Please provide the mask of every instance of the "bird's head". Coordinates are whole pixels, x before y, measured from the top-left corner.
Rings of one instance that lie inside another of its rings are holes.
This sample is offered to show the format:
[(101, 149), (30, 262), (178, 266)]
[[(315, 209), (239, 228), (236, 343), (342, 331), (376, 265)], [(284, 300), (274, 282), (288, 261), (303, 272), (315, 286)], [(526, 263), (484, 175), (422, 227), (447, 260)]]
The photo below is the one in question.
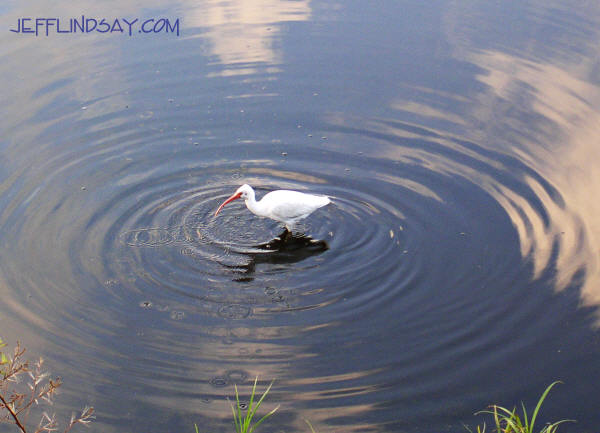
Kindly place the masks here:
[(237, 189), (236, 192), (223, 202), (219, 207), (215, 213), (216, 217), (223, 207), (232, 201), (241, 198), (247, 201), (254, 193), (253, 189), (248, 184), (244, 184)]
[(247, 200), (254, 191), (253, 191), (252, 187), (247, 184), (244, 184), (237, 189), (234, 195), (239, 194), (239, 198), (244, 199), (242, 200)]

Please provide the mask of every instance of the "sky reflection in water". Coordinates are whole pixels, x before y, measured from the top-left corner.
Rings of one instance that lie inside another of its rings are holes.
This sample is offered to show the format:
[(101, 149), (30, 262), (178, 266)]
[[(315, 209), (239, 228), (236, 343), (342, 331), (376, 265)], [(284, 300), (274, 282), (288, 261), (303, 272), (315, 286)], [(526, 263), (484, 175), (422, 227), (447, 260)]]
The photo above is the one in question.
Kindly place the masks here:
[[(20, 17), (95, 15), (99, 17), (182, 17), (182, 35), (57, 35), (37, 38), (5, 32), (0, 38), (3, 80), (0, 153), (0, 285), (3, 340), (21, 340), (33, 354), (42, 354), (65, 380), (64, 411), (88, 402), (98, 409), (97, 431), (186, 431), (195, 421), (211, 430), (230, 428), (228, 402), (235, 382), (245, 390), (254, 376), (276, 381), (270, 401), (284, 404), (272, 428), (305, 431), (304, 417), (319, 430), (370, 431), (455, 431), (476, 421), (471, 414), (493, 401), (509, 405), (520, 399), (532, 400), (554, 379), (566, 381), (548, 403), (548, 416), (579, 419), (574, 431), (590, 431), (600, 424), (597, 411), (600, 223), (598, 219), (599, 151), (598, 27), (600, 8), (592, 4), (455, 2), (384, 2), (373, 8), (356, 3), (263, 0), (220, 2), (124, 2), (45, 5), (40, 2), (11, 3), (1, 11), (8, 28)], [(277, 224), (253, 218), (242, 205), (232, 205), (216, 219), (211, 217), (220, 201), (246, 181), (261, 194), (273, 189), (290, 188), (331, 195), (335, 203), (312, 216), (301, 227), (314, 239), (326, 242), (328, 249), (288, 251), (268, 258), (255, 248), (281, 231)]]

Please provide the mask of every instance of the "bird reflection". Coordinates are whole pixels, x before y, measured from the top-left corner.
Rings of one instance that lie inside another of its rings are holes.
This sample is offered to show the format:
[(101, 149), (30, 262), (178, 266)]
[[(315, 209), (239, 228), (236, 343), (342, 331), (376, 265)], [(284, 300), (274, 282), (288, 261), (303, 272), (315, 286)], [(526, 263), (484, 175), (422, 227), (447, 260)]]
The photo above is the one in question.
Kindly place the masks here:
[(316, 240), (304, 234), (294, 233), (286, 229), (280, 235), (268, 242), (257, 245), (253, 247), (253, 251), (244, 252), (242, 253), (250, 258), (247, 264), (234, 266), (224, 265), (225, 267), (236, 270), (234, 271), (244, 275), (234, 279), (236, 281), (252, 281), (257, 264), (272, 264), (272, 265), (297, 263), (310, 257), (318, 255), (328, 250), (330, 245), (324, 240)]

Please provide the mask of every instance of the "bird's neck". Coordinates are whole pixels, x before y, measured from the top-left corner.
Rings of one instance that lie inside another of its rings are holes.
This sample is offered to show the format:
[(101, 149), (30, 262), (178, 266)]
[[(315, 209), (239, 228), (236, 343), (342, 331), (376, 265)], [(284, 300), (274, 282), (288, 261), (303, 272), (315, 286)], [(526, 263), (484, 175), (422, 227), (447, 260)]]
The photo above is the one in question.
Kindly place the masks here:
[(245, 202), (246, 205), (249, 210), (256, 215), (260, 216), (264, 216), (264, 211), (262, 205), (261, 207), (261, 203), (256, 201), (254, 192), (252, 191), (249, 195)]

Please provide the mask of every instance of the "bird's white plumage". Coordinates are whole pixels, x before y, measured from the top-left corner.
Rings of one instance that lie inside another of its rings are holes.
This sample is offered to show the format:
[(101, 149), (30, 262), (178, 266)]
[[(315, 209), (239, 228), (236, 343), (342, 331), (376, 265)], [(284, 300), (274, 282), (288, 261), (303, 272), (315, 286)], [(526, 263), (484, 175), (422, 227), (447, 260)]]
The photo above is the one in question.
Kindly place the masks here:
[(295, 191), (285, 190), (278, 190), (267, 194), (257, 203), (262, 207), (263, 211), (282, 220), (295, 219), (304, 218), (317, 209), (328, 204), (331, 201), (326, 197), (307, 194)]
[(284, 223), (289, 230), (297, 221), (306, 217), (316, 210), (330, 203), (330, 199), (325, 196), (314, 195), (290, 190), (278, 190), (267, 193), (258, 203), (255, 198), (255, 192), (248, 184), (243, 185), (230, 197), (220, 206), (215, 215), (219, 213), (223, 206), (233, 200), (240, 198), (244, 199), (247, 207), (253, 214), (263, 217), (267, 217), (275, 220)]

